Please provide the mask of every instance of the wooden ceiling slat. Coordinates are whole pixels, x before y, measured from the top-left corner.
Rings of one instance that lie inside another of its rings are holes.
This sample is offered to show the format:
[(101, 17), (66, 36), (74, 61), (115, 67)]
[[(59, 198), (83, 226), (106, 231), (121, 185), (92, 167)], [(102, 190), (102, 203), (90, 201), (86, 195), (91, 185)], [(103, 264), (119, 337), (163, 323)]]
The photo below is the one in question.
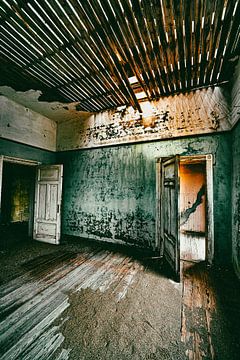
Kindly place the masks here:
[(152, 12), (152, 8), (153, 6), (151, 2), (142, 1), (143, 12), (143, 16), (147, 19), (148, 29), (153, 48), (152, 52), (153, 52), (152, 56), (154, 60), (154, 70), (156, 74), (156, 80), (160, 90), (160, 94), (163, 95), (168, 94), (168, 82), (164, 69), (164, 64), (161, 58), (160, 53), (160, 48), (158, 40), (157, 32), (155, 24), (155, 20)]
[(225, 16), (223, 21), (222, 28), (219, 38), (218, 47), (218, 51), (217, 56), (214, 60), (212, 67), (212, 80), (214, 83), (217, 82), (217, 77), (220, 65), (223, 58), (223, 53), (227, 38), (229, 36), (232, 24), (232, 15), (234, 8), (235, 5), (233, 1), (228, 1), (228, 3), (226, 9)]
[[(111, 51), (111, 45), (108, 38), (105, 34), (101, 26), (88, 2), (89, 1), (82, 1), (81, 5), (85, 12), (85, 14), (91, 14), (91, 20), (95, 26), (95, 30), (91, 35), (95, 40), (98, 44), (100, 39), (102, 40), (105, 46), (101, 46), (101, 50), (104, 55), (105, 63), (107, 63), (110, 68), (111, 73), (115, 76), (118, 83), (123, 92), (128, 96), (133, 107), (137, 108), (141, 111), (140, 106), (132, 89), (127, 76), (123, 68), (119, 62), (118, 58), (114, 51)], [(86, 22), (86, 15), (83, 21), (86, 27), (89, 27), (89, 22)], [(109, 57), (110, 53), (114, 62), (114, 66)], [(62, 5), (65, 6), (65, 1), (59, 0)], [(70, 17), (72, 15), (69, 13)], [(91, 26), (90, 29), (91, 31)]]
[[(125, 45), (124, 50), (128, 47), (130, 56), (135, 64), (135, 72), (131, 65), (131, 72), (129, 76), (137, 75), (136, 76), (141, 86), (146, 93), (149, 99), (153, 96), (152, 90), (152, 86), (149, 85), (149, 78), (147, 74), (149, 69), (146, 69), (146, 65), (144, 62), (136, 48), (136, 44), (133, 36), (129, 28), (127, 20), (124, 16), (118, 2), (113, 0), (111, 0), (111, 7), (113, 8), (116, 15), (116, 22), (125, 41)], [(119, 23), (121, 25), (121, 29), (120, 27)], [(127, 58), (128, 60), (128, 55)]]
[(19, 60), (23, 65), (24, 66), (28, 61), (24, 55), (25, 54), (22, 54), (12, 46), (13, 45), (9, 43), (9, 40), (6, 44), (3, 40), (4, 39), (0, 39), (0, 43), (2, 47), (3, 51), (6, 51), (10, 53), (10, 56), (12, 53), (12, 56)]
[[(7, 8), (9, 17), (4, 23), (5, 24), (1, 24), (0, 31), (2, 31), (2, 29), (7, 29), (10, 33), (14, 31), (14, 36), (19, 39), (19, 42), (24, 42), (25, 46), (30, 45), (30, 50), (38, 56), (39, 52), (41, 53), (41, 52), (45, 50), (39, 45), (39, 39), (32, 36), (32, 33), (29, 33), (29, 29), (25, 23), (23, 23), (21, 19), (13, 12)], [(19, 27), (16, 27), (16, 24), (17, 23)], [(13, 18), (16, 22), (16, 23), (13, 20)]]
[[(147, 73), (147, 80), (148, 78), (147, 84), (151, 93), (151, 97), (159, 96), (159, 94), (156, 82), (152, 72), (152, 67), (151, 62), (145, 49), (144, 44), (147, 48), (149, 54), (151, 50), (151, 46), (149, 42), (145, 42), (146, 38), (145, 37), (147, 31), (146, 27), (142, 24), (143, 28), (141, 28), (141, 34), (138, 25), (135, 18), (139, 14), (133, 13), (133, 12), (128, 2), (122, 2), (123, 11), (128, 23), (129, 28), (130, 26), (132, 36), (135, 44), (131, 49), (133, 53), (138, 52), (145, 69)], [(133, 9), (136, 4), (133, 0), (132, 2)], [(115, 4), (115, 2), (112, 3)]]
[(57, 83), (52, 80), (54, 79), (49, 78), (49, 76), (44, 73), (45, 72), (40, 69), (36, 69), (35, 67), (30, 68), (32, 69), (28, 69), (22, 73), (24, 74), (22, 75), (30, 74), (30, 75), (35, 77), (35, 79), (39, 80), (44, 84), (48, 86), (52, 86), (52, 87), (56, 88)]
[[(20, 91), (26, 91), (30, 89), (40, 90), (43, 92), (47, 93), (50, 88), (44, 84), (46, 83), (39, 83), (35, 77), (30, 74), (23, 74), (20, 67), (16, 65), (11, 63), (8, 59), (0, 55), (1, 70), (0, 79), (0, 85), (6, 85), (6, 81), (9, 86), (15, 88), (17, 84), (17, 89)], [(63, 96), (56, 92), (56, 91), (53, 87), (50, 92), (51, 92), (51, 97), (52, 101), (57, 99), (62, 102), (66, 101)], [(17, 83), (16, 82), (17, 78)]]
[(160, 2), (160, 0), (152, 0), (152, 6), (153, 12), (155, 16), (156, 22), (156, 27), (157, 33), (161, 43), (161, 54), (163, 58), (164, 62), (164, 71), (167, 70), (166, 75), (168, 79), (168, 86), (169, 92), (174, 92), (175, 90), (173, 85), (174, 81), (173, 80), (173, 76), (170, 65), (171, 61), (169, 58), (168, 41), (167, 43), (166, 33), (165, 29), (164, 16)]
[[(147, 24), (150, 28), (151, 24), (150, 22), (145, 23), (144, 18), (144, 2), (142, 2), (143, 10), (141, 7), (138, 0), (132, 0), (132, 14), (131, 18), (133, 23), (137, 30), (140, 41), (139, 42), (139, 49), (143, 60), (146, 65), (146, 69), (148, 69), (149, 79), (149, 84), (151, 84), (153, 92), (155, 98), (160, 96), (158, 86), (160, 90), (163, 94), (163, 88), (162, 84), (161, 79), (158, 73), (158, 67), (155, 54), (154, 52), (154, 48), (152, 48), (151, 40), (151, 36), (148, 29)], [(130, 9), (128, 6), (128, 15), (130, 18)], [(154, 71), (156, 78), (153, 76), (152, 71)], [(145, 44), (146, 48), (143, 46), (143, 42)], [(135, 39), (136, 44), (138, 39)], [(148, 5), (150, 8), (150, 3)]]
[(205, 78), (205, 74), (207, 63), (207, 56), (209, 49), (209, 45), (210, 41), (212, 24), (211, 25), (213, 12), (215, 11), (215, 0), (211, 2), (209, 0), (205, 0), (204, 5), (203, 14), (204, 20), (203, 27), (201, 33), (201, 38), (200, 42), (201, 54), (200, 73), (199, 78), (199, 86), (204, 86), (205, 84), (204, 80)]
[(58, 25), (62, 24), (61, 23), (54, 15), (54, 20), (53, 22), (52, 15), (51, 13), (51, 17), (46, 15), (47, 14), (46, 7), (47, 6), (44, 1), (40, 0), (28, 0), (28, 1), (35, 10), (40, 16), (43, 20), (46, 25), (45, 29), (46, 28), (49, 29), (49, 27), (52, 31), (52, 32), (56, 34), (56, 40), (59, 42), (58, 38), (63, 44), (66, 43), (66, 40), (69, 40), (69, 35), (67, 31)]
[[(116, 16), (117, 22), (121, 24), (121, 31), (126, 42), (126, 46), (130, 47), (129, 48), (130, 54), (133, 58), (139, 69), (139, 73), (135, 69), (135, 73), (138, 79), (138, 80), (142, 87), (145, 91), (148, 96), (153, 97), (152, 89), (152, 85), (150, 84), (149, 75), (148, 77), (149, 69), (146, 64), (143, 60), (141, 54), (139, 54), (136, 48), (136, 44), (133, 35), (130, 31), (126, 18), (122, 12), (121, 8), (118, 2), (119, 1), (111, 0), (111, 4), (114, 9)], [(143, 80), (141, 83), (141, 78), (143, 78)]]
[(89, 82), (85, 77), (84, 80), (83, 78), (80, 85), (79, 81), (77, 84), (75, 83), (79, 88), (82, 87), (84, 87), (85, 90), (88, 90), (88, 97), (96, 100), (101, 104), (106, 104), (107, 101), (108, 106), (112, 106), (110, 105), (110, 101), (108, 99), (104, 99), (103, 95), (102, 97), (103, 92), (98, 90), (93, 84), (94, 83)]
[[(148, 100), (179, 91), (210, 85), (229, 79), (240, 48), (239, 24), (240, 0), (226, 0), (50, 0), (0, 0), (0, 59), (3, 70), (0, 75), (0, 82), (21, 88), (27, 88), (19, 83), (26, 78), (26, 84), (52, 95), (72, 101), (81, 101), (80, 106), (88, 111), (97, 111), (122, 105), (131, 105), (141, 112), (141, 108), (136, 96), (137, 91), (145, 91)], [(131, 85), (129, 78), (135, 75), (138, 82)], [(224, 6), (226, 11), (222, 20)]]
[[(73, 19), (72, 19), (73, 21), (75, 20)], [(64, 4), (63, 3), (63, 5), (64, 5)]]
[[(90, 64), (88, 59), (85, 53), (89, 53), (87, 54), (90, 55), (87, 48), (83, 49), (84, 48), (80, 49), (79, 50), (79, 54), (77, 50), (76, 55), (79, 59), (79, 63), (77, 64), (76, 62), (76, 67), (81, 65), (83, 61), (83, 65), (92, 71), (92, 68), (95, 66), (93, 62)], [(64, 35), (68, 40), (69, 44), (65, 44), (65, 48), (71, 48), (73, 51), (73, 47), (77, 48), (76, 47), (76, 43), (73, 40), (68, 31), (66, 31), (65, 27), (61, 27), (61, 22), (57, 16), (53, 12), (52, 15), (54, 21), (57, 25), (57, 27), (64, 31)], [(98, 78), (101, 79), (100, 82), (103, 82), (108, 84), (107, 86), (109, 87), (109, 77), (106, 79), (105, 69), (103, 68), (99, 70), (99, 69), (95, 67), (95, 74), (96, 76), (98, 70)], [(42, 7), (47, 13), (48, 9), (47, 7), (50, 4), (46, 5), (45, 1), (40, 1)], [(118, 97), (117, 92), (115, 98), (118, 98), (118, 103), (120, 98)], [(64, 47), (62, 47), (60, 52), (64, 52)], [(83, 41), (81, 41), (82, 46), (84, 46)], [(81, 54), (81, 57), (78, 55)], [(80, 41), (80, 39), (77, 40)]]
[(35, 60), (36, 59), (31, 53), (27, 51), (27, 49), (22, 46), (20, 48), (20, 44), (13, 38), (8, 35), (10, 34), (4, 33), (2, 30), (1, 35), (1, 39), (4, 43), (6, 47), (7, 44), (9, 46), (16, 52), (21, 56), (22, 56), (27, 59), (26, 60), (27, 63)]
[[(105, 31), (110, 39), (111, 46), (121, 59), (120, 64), (124, 69), (124, 65), (127, 61), (131, 69), (132, 73), (131, 75), (135, 74), (142, 88), (147, 92), (146, 86), (142, 80), (141, 75), (141, 70), (139, 70), (138, 63), (135, 62), (129, 51), (128, 47), (125, 43), (125, 40), (121, 32), (117, 22), (116, 22), (110, 6), (106, 2), (105, 6), (105, 10), (103, 13), (102, 9), (97, 1), (93, 1), (92, 4), (94, 10), (102, 24)], [(108, 16), (108, 18), (105, 17)]]
[(174, 79), (174, 85), (175, 85), (174, 89), (178, 91), (180, 90), (180, 78), (178, 70), (178, 62), (177, 49), (177, 45), (175, 40), (174, 27), (174, 20), (173, 9), (172, 0), (163, 0), (163, 3), (165, 12), (166, 26), (167, 26), (165, 30), (168, 34), (168, 47), (169, 57), (171, 60), (172, 70), (170, 65), (170, 71), (172, 71)]
[(48, 52), (52, 49), (57, 49), (57, 45), (52, 42), (50, 42), (49, 37), (51, 40), (53, 36), (51, 34), (47, 35), (46, 34), (47, 31), (49, 33), (47, 28), (42, 29), (40, 25), (35, 25), (40, 23), (39, 22), (36, 16), (27, 5), (28, 4), (24, 1), (20, 0), (16, 0), (16, 3), (12, 0), (8, 0), (12, 7), (17, 13), (21, 18), (23, 23), (26, 24), (27, 28), (31, 33), (32, 36), (36, 38), (38, 42), (40, 41), (41, 46)]
[[(75, 68), (75, 66), (73, 63), (74, 67), (73, 69), (69, 66), (73, 73), (72, 74), (73, 78), (71, 81), (72, 83), (76, 82), (81, 83), (82, 80), (84, 80), (94, 84), (95, 87), (97, 92), (100, 93), (102, 92), (100, 91), (106, 91), (106, 88), (109, 92), (109, 88), (107, 88), (106, 87), (102, 80), (98, 77), (98, 73), (92, 74), (87, 76), (86, 72), (80, 72), (79, 69)], [(66, 64), (67, 58), (64, 62), (67, 66), (67, 62)], [(60, 61), (63, 60), (59, 58)], [(78, 74), (78, 76), (75, 75)]]
[(176, 22), (176, 26), (178, 50), (178, 55), (180, 75), (181, 85), (181, 89), (184, 90), (186, 89), (186, 77), (185, 65), (184, 61), (185, 57), (184, 45), (183, 28), (183, 0), (174, 0), (173, 6), (175, 22)]
[(222, 29), (223, 22), (221, 21), (224, 5), (226, 0), (216, 0), (215, 13), (216, 20), (213, 22), (212, 29), (212, 36), (210, 41), (209, 52), (209, 60), (207, 65), (205, 82), (208, 83), (210, 80), (213, 67), (213, 65), (215, 61), (214, 56), (215, 58), (215, 53), (218, 48), (219, 44), (220, 36)]
[(200, 45), (201, 29), (201, 25), (203, 13), (203, 0), (199, 0), (197, 3), (193, 2), (194, 5), (195, 3), (194, 10), (194, 24), (195, 26), (194, 33), (192, 33), (194, 41), (193, 55), (194, 59), (194, 70), (193, 83), (193, 87), (197, 87), (200, 74), (200, 66), (199, 62), (200, 52)]
[[(55, 64), (64, 71), (71, 77), (71, 80), (66, 81), (63, 85), (60, 85), (63, 87), (68, 84), (70, 83), (74, 83), (85, 82), (89, 85), (85, 85), (87, 86), (91, 85), (93, 88), (91, 89), (92, 93), (98, 92), (97, 93), (101, 94), (102, 90), (101, 82), (99, 80), (98, 83), (94, 77), (88, 78), (87, 79), (86, 73), (84, 77), (82, 73), (81, 75), (77, 69), (74, 73), (71, 68), (68, 71), (68, 66), (62, 61), (60, 57), (59, 56), (56, 60), (54, 56), (50, 59), (53, 61), (55, 61)], [(79, 73), (79, 75), (77, 78), (77, 73)]]
[[(141, 78), (146, 77), (139, 55), (135, 51), (134, 55), (130, 53), (128, 44), (122, 32), (118, 22), (115, 18), (115, 12), (114, 14), (112, 8), (109, 4), (107, 0), (104, 4), (105, 7), (104, 10), (108, 18), (107, 22), (103, 16), (104, 26), (108, 29), (112, 27), (113, 33), (115, 35), (116, 39), (120, 45), (119, 47), (115, 40), (114, 42), (117, 50), (120, 56), (124, 62), (128, 62), (130, 66), (131, 70), (131, 76), (134, 75), (136, 76), (140, 85), (147, 95), (150, 100), (148, 93), (149, 91), (145, 83)], [(98, 5), (97, 7), (98, 11), (97, 10), (98, 15), (101, 11)], [(95, 7), (99, 2), (94, 1)]]
[[(93, 66), (93, 64), (88, 62), (90, 61), (87, 59), (87, 55), (89, 59), (92, 55), (89, 51), (84, 42), (85, 38), (89, 37), (89, 35), (84, 33), (82, 28), (81, 27), (82, 34), (82, 38), (78, 37), (78, 35), (79, 34), (75, 34), (77, 37), (76, 41), (80, 44), (75, 44), (75, 47), (81, 45), (80, 55), (81, 53), (81, 55), (89, 65), (89, 66)], [(104, 57), (103, 59), (99, 50), (94, 43), (90, 40), (89, 42), (91, 46), (94, 51), (99, 57), (102, 63), (104, 63)], [(112, 83), (114, 90), (119, 94), (119, 90), (116, 85), (113, 81), (110, 82)], [(56, 12), (60, 17), (61, 15), (60, 8), (56, 8)], [(68, 26), (68, 22), (66, 18), (64, 16), (63, 21), (64, 21), (66, 26)], [(84, 17), (86, 15), (82, 12), (81, 11), (80, 16)], [(76, 11), (80, 11), (80, 7), (76, 6)], [(90, 29), (90, 33), (91, 33), (95, 30), (94, 29)], [(101, 74), (104, 68), (102, 68), (99, 73)], [(75, 55), (78, 56), (77, 51), (76, 51)], [(126, 93), (124, 96), (126, 102)], [(74, 46), (72, 50), (75, 50)], [(73, 31), (75, 31), (74, 28)], [(85, 51), (86, 55), (84, 53)]]
[[(130, 85), (128, 81), (127, 75), (126, 75), (124, 70), (120, 64), (116, 54), (113, 51), (112, 53), (108, 38), (105, 35), (101, 28), (101, 26), (87, 1), (83, 1), (81, 4), (83, 12), (81, 11), (83, 22), (85, 26), (91, 34), (91, 36), (100, 46), (101, 42), (99, 40), (103, 42), (99, 49), (95, 49), (99, 52), (100, 49), (102, 55), (104, 59), (104, 63), (108, 66), (111, 73), (115, 79), (115, 81), (119, 86), (121, 90), (125, 95), (129, 99), (132, 106), (136, 107), (140, 110), (140, 106)], [(94, 24), (95, 28), (94, 29), (87, 19), (86, 14), (91, 14), (91, 20)], [(80, 11), (80, 7), (77, 7), (77, 10)], [(111, 59), (111, 55), (113, 59), (114, 65)]]
[[(102, 107), (103, 111), (104, 109), (108, 109), (109, 107), (108, 103), (109, 103), (112, 93), (110, 92), (105, 92), (104, 94), (103, 92), (100, 96), (104, 99), (105, 103), (105, 107), (106, 108)], [(94, 96), (93, 96), (85, 98), (84, 99), (83, 101), (80, 101), (80, 107), (85, 106), (85, 103), (88, 103), (92, 101), (90, 100), (96, 100), (100, 99), (101, 100), (99, 96), (100, 95), (96, 95)]]
[[(43, 63), (39, 63), (36, 65), (34, 65), (30, 68), (25, 70), (33, 70), (42, 72), (42, 75), (48, 77), (50, 81), (55, 85), (53, 86), (57, 86), (62, 82), (62, 78), (59, 78), (59, 75), (53, 71), (50, 67)], [(23, 72), (25, 73), (25, 71)]]
[(229, 73), (229, 59), (233, 58), (236, 56), (240, 56), (240, 45), (238, 42), (238, 47), (237, 49), (233, 49), (234, 42), (238, 39), (239, 39), (240, 31), (240, 25), (239, 18), (238, 14), (240, 13), (240, 1), (238, 1), (233, 21), (231, 34), (229, 37), (228, 43), (227, 43), (225, 51), (225, 55), (223, 57), (223, 63), (219, 79), (220, 82), (228, 79), (224, 78), (224, 74), (228, 74), (226, 75), (228, 76), (232, 69), (231, 69)]
[[(124, 95), (117, 89), (116, 85), (112, 80), (112, 79), (108, 73), (106, 68), (101, 67), (98, 69), (93, 63), (92, 67), (91, 64), (87, 63), (86, 54), (85, 56), (84, 49), (78, 43), (71, 49), (73, 54), (78, 58), (79, 58), (80, 63), (83, 59), (84, 61), (84, 66), (88, 69), (91, 76), (95, 76), (97, 73), (97, 78), (98, 76), (102, 80), (104, 84), (106, 89), (110, 89), (111, 88), (113, 95), (117, 100), (118, 102), (122, 103), (127, 100), (126, 99)], [(75, 58), (72, 58), (72, 62), (74, 60), (75, 63)]]
[(185, 34), (185, 42), (186, 56), (186, 60), (187, 78), (186, 76), (187, 84), (187, 88), (191, 88), (192, 70), (192, 64), (191, 66), (192, 58), (192, 38), (191, 33), (192, 25), (191, 6), (191, 2), (189, 1), (185, 1), (184, 14)]

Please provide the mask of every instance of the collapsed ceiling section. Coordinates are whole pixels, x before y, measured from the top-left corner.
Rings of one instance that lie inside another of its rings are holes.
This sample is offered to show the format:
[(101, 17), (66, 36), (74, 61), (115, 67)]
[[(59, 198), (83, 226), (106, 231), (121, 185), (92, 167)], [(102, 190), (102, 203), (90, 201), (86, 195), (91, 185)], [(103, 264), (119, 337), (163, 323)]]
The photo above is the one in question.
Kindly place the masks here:
[(166, 95), (223, 82), (229, 79), (235, 60), (239, 54), (240, 37), (239, 32), (240, 0), (77, 0), (0, 0), (0, 85), (10, 86), (16, 90), (25, 91), (30, 89), (41, 90), (43, 100), (54, 101), (79, 102), (79, 110), (95, 112), (123, 105), (131, 105), (141, 112), (140, 101), (156, 99)]

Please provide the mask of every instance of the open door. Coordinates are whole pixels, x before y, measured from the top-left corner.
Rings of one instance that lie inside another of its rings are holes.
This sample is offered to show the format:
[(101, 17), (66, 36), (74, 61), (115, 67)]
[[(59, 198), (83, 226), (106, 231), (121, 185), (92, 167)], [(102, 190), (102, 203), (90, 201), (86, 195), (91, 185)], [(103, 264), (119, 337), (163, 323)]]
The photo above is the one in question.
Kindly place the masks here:
[(62, 186), (63, 165), (49, 165), (45, 166), (40, 166), (37, 168), (37, 172), (35, 196), (35, 202), (34, 225), (33, 238), (36, 240), (42, 241), (54, 244), (59, 244), (61, 229), (61, 214), (60, 212), (61, 208)]
[(176, 280), (180, 282), (180, 249), (179, 226), (179, 158), (180, 157), (176, 156), (171, 158), (166, 159), (162, 159), (161, 164), (161, 237), (164, 244), (164, 248), (163, 255), (166, 260), (169, 264), (175, 275)]

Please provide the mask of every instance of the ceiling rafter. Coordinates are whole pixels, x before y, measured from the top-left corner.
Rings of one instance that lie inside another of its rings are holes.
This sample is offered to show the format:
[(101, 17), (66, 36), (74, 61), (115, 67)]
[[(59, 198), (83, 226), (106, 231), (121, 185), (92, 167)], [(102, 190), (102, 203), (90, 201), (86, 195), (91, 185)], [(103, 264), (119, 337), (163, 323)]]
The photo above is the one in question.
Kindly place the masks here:
[[(68, 101), (79, 102), (79, 109), (89, 111), (100, 111), (124, 105), (131, 105), (141, 113), (141, 102), (137, 99), (140, 92), (148, 100), (157, 99), (162, 96), (227, 81), (239, 56), (240, 40), (239, 16), (240, 12), (240, 0), (82, 0), (0, 0), (0, 60), (1, 66), (0, 83), (11, 86), (17, 90), (28, 87), (21, 85), (23, 81), (44, 92)], [(129, 79), (136, 78), (134, 83)]]

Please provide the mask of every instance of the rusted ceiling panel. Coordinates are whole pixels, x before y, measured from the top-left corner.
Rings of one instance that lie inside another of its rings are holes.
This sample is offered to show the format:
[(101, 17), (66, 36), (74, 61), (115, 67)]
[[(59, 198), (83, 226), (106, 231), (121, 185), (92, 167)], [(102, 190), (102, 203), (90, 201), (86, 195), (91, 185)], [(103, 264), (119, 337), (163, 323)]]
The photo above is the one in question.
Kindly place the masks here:
[[(38, 89), (42, 91), (44, 99), (72, 102), (80, 102), (80, 110), (95, 112), (123, 105), (131, 105), (141, 113), (141, 108), (139, 102), (142, 98), (151, 100), (177, 92), (220, 83), (229, 79), (239, 52), (240, 25), (239, 21), (240, 9), (240, 0), (87, 0), (4, 0), (0, 0), (0, 62), (1, 68), (0, 85), (8, 85), (18, 90)], [(137, 79), (133, 86), (130, 80), (133, 76)]]

